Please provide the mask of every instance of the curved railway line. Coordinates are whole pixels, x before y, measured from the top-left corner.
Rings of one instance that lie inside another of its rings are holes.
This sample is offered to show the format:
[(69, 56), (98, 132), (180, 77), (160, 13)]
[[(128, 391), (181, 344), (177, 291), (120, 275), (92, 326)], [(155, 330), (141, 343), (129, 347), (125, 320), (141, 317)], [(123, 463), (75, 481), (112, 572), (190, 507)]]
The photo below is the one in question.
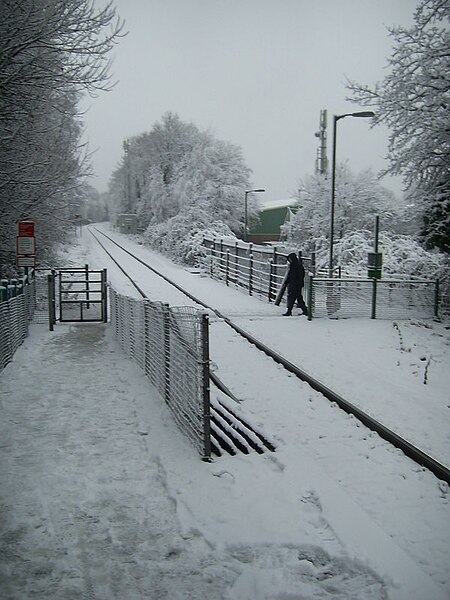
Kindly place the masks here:
[[(202, 301), (150, 265), (133, 254), (105, 233), (95, 228), (96, 232), (106, 238), (117, 247), (199, 305), (215, 314), (219, 318), (241, 336), (280, 365), (289, 372), (308, 384), (330, 401), (334, 403), (347, 413), (352, 415), (370, 429), (378, 434), (382, 438), (400, 450), (419, 465), (429, 470), (439, 479), (445, 481), (450, 485), (450, 469), (439, 462), (338, 394), (256, 338), (241, 328), (228, 317), (215, 308)], [(242, 424), (239, 436), (243, 438), (234, 443), (238, 449), (247, 452), (249, 446), (261, 453), (266, 449), (274, 450), (273, 445), (247, 423), (238, 418)], [(231, 428), (227, 413), (230, 409), (221, 405), (213, 408), (212, 414), (214, 421), (213, 429), (218, 427), (222, 432), (228, 432)], [(106, 248), (92, 229), (88, 228), (92, 236), (138, 291), (142, 297), (147, 297), (144, 292)], [(238, 401), (214, 373), (210, 373), (211, 380), (222, 391), (234, 400)], [(231, 443), (228, 449), (226, 441), (222, 448), (228, 452), (235, 453)], [(220, 449), (216, 447), (216, 452), (220, 455)]]

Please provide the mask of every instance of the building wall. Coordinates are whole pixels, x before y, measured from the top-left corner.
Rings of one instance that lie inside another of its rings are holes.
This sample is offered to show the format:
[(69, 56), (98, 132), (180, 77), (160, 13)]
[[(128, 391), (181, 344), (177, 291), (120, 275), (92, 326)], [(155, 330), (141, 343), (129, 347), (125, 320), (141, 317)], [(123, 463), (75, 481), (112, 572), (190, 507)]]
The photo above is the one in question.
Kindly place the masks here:
[(279, 206), (281, 207), (262, 209), (259, 214), (260, 221), (249, 229), (249, 241), (257, 242), (270, 241), (278, 241), (280, 238), (280, 228), (285, 222), (288, 212), (289, 206)]

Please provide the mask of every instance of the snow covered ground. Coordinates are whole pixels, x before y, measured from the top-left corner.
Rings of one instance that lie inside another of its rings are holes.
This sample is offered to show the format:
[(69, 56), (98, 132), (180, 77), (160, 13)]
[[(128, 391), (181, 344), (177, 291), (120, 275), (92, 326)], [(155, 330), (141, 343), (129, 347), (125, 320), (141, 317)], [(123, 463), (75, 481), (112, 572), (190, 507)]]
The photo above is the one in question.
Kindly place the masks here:
[[(232, 600), (369, 599), (437, 600), (450, 597), (450, 494), (448, 487), (310, 389), (236, 336), (231, 337), (220, 320), (211, 318), (211, 355), (219, 376), (243, 402), (236, 408), (277, 442), (277, 452), (221, 458), (209, 464), (200, 461), (141, 372), (122, 355), (107, 325), (57, 325), (53, 334), (37, 324), (0, 377), (0, 597), (11, 599), (193, 599)], [(279, 318), (282, 310), (188, 271), (128, 240), (140, 255), (201, 298), (240, 320), (239, 324), (325, 383), (449, 465), (449, 330), (434, 322), (336, 321)], [(67, 249), (66, 261), (108, 269), (109, 278), (118, 292), (137, 295), (85, 230), (77, 246)], [(180, 305), (189, 301), (143, 269), (141, 285), (152, 298)]]

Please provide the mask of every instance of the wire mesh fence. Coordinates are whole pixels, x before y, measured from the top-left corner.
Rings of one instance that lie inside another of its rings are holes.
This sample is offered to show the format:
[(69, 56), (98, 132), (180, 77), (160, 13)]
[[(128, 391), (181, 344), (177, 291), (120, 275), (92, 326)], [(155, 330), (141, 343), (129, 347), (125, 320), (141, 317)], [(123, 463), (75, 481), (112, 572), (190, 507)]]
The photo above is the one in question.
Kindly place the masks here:
[(29, 324), (33, 317), (35, 306), (35, 280), (31, 271), (29, 276), (25, 276), (19, 279), (7, 280), (2, 280), (0, 287), (0, 372), (10, 362), (19, 346), (20, 346), (27, 335)]
[[(305, 280), (306, 302), (309, 308), (309, 318), (329, 317), (334, 318), (366, 317), (371, 318), (429, 318), (438, 317), (442, 301), (440, 295), (438, 282), (429, 280), (406, 280), (339, 277), (315, 277), (315, 258), (301, 257), (305, 268)], [(280, 251), (276, 248), (271, 248), (238, 242), (204, 240), (204, 246), (208, 248), (207, 267), (211, 277), (245, 291), (250, 295), (256, 295), (270, 302), (274, 301), (286, 272), (286, 260), (289, 250)]]
[(328, 279), (311, 278), (308, 295), (314, 317), (346, 318), (355, 317), (408, 319), (413, 318), (432, 318), (438, 316), (438, 290), (435, 282), (425, 281), (380, 280), (372, 279), (340, 279), (336, 278)]
[(206, 313), (190, 307), (170, 307), (166, 304), (147, 300), (137, 300), (117, 293), (114, 289), (110, 289), (111, 322), (120, 345), (127, 355), (137, 363), (165, 401), (171, 411), (178, 426), (194, 445), (205, 460), (211, 457), (210, 430), (208, 319)]

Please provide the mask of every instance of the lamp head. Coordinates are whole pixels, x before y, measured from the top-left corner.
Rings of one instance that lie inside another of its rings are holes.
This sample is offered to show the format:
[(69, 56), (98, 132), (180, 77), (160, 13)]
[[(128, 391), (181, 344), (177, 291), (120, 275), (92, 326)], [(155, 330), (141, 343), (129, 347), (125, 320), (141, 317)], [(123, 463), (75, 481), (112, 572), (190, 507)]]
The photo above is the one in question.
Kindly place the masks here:
[(354, 113), (353, 113), (349, 116), (355, 117), (370, 118), (375, 116), (375, 113), (371, 111), (362, 111)]

